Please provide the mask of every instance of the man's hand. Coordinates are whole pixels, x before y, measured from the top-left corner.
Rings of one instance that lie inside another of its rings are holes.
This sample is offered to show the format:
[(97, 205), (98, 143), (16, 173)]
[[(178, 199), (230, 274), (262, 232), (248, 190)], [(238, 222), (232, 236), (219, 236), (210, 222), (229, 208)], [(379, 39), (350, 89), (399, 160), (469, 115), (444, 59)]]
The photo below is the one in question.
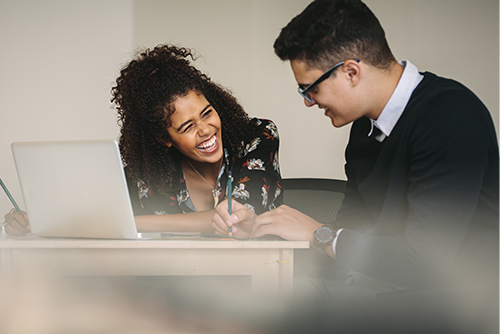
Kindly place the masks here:
[(228, 208), (228, 200), (226, 199), (217, 206), (212, 221), (212, 226), (216, 233), (225, 234), (229, 234), (229, 227), (232, 226), (232, 236), (239, 239), (245, 239), (250, 237), (250, 232), (255, 222), (256, 215), (253, 211), (236, 201), (232, 199), (232, 215), (229, 215)]
[(265, 235), (276, 235), (288, 240), (304, 240), (312, 242), (314, 241), (314, 232), (323, 225), (310, 217), (286, 205), (281, 205), (281, 206), (271, 211), (262, 214), (256, 217), (254, 225), (251, 232), (251, 237), (257, 237)]

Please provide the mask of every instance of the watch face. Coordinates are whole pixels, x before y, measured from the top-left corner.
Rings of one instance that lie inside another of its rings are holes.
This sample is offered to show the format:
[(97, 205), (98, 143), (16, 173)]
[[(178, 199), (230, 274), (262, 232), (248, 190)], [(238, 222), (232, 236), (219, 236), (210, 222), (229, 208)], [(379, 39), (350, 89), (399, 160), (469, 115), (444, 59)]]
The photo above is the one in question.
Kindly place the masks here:
[(315, 238), (317, 242), (327, 244), (333, 241), (335, 234), (334, 230), (330, 227), (326, 226), (322, 226), (317, 230), (315, 234)]

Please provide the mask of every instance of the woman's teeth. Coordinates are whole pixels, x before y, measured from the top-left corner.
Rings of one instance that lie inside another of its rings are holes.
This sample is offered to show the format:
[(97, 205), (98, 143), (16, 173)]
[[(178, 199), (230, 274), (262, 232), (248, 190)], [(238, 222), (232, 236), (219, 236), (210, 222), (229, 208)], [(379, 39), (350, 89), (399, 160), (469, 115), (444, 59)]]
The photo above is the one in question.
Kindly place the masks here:
[(208, 150), (212, 148), (213, 148), (216, 143), (216, 137), (214, 134), (209, 140), (205, 141), (197, 147), (198, 149), (203, 150)]

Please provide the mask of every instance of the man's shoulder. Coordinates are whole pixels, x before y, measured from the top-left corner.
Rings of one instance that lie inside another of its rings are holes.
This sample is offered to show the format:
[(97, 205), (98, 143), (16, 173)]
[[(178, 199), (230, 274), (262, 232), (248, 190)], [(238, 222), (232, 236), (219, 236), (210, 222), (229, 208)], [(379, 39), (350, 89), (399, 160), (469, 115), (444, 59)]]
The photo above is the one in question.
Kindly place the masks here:
[(406, 108), (405, 113), (417, 113), (421, 116), (425, 116), (425, 110), (429, 110), (433, 117), (437, 116), (435, 112), (441, 114), (452, 113), (449, 115), (460, 113), (476, 113), (480, 110), (479, 114), (489, 115), (489, 111), (477, 96), (469, 89), (458, 81), (451, 79), (438, 76), (430, 72), (424, 72), (424, 78), (414, 91)]
[(496, 133), (491, 115), (487, 108), (473, 92), (460, 83), (454, 80), (440, 77), (434, 74), (426, 72), (421, 83), (415, 90), (393, 133), (413, 142), (413, 138), (419, 138), (418, 143), (422, 144), (424, 139), (432, 145), (442, 140), (449, 142), (454, 138), (463, 138), (465, 132), (470, 140), (495, 145), (496, 141)]
[(468, 88), (456, 80), (439, 76), (431, 72), (424, 72), (423, 74), (424, 78), (423, 79), (416, 88), (413, 93), (411, 99), (428, 97), (429, 98), (435, 97), (437, 95), (442, 94), (446, 92), (462, 92), (462, 93), (466, 92), (472, 95), (475, 95)]

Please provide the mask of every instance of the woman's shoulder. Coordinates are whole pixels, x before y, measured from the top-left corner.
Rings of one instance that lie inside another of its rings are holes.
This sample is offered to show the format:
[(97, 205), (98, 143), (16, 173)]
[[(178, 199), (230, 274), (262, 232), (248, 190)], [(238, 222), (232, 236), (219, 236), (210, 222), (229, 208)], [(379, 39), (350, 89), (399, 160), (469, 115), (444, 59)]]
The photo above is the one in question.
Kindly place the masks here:
[(262, 118), (255, 117), (251, 119), (251, 122), (255, 123), (258, 127), (265, 126), (266, 126), (269, 124), (274, 124), (275, 127), (276, 125), (274, 121), (269, 119), (263, 118)]
[(255, 138), (263, 136), (266, 139), (270, 139), (275, 140), (279, 139), (279, 135), (278, 130), (276, 123), (275, 122), (269, 119), (259, 118), (253, 118), (251, 121), (257, 125), (256, 135)]
[(250, 121), (254, 122), (257, 126), (254, 136), (249, 141), (245, 142), (242, 148), (242, 151), (239, 152), (238, 157), (246, 157), (250, 152), (255, 152), (251, 154), (274, 151), (277, 151), (279, 146), (279, 137), (278, 130), (276, 125), (273, 121), (266, 119), (254, 118)]

